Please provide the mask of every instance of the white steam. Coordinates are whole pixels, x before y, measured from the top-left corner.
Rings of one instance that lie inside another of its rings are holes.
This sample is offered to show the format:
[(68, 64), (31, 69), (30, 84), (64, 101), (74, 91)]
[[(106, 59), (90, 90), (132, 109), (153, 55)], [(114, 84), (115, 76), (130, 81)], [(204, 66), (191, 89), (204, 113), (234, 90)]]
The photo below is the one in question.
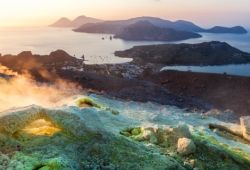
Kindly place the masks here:
[(65, 81), (59, 78), (55, 79), (55, 83), (51, 84), (45, 83), (38, 83), (31, 78), (33, 77), (28, 74), (19, 74), (11, 70), (4, 66), (0, 65), (0, 74), (8, 75), (9, 76), (14, 76), (10, 78), (0, 78), (0, 112), (11, 108), (27, 106), (33, 104), (46, 107), (52, 107), (60, 105), (68, 98), (80, 92), (80, 88), (76, 84)]

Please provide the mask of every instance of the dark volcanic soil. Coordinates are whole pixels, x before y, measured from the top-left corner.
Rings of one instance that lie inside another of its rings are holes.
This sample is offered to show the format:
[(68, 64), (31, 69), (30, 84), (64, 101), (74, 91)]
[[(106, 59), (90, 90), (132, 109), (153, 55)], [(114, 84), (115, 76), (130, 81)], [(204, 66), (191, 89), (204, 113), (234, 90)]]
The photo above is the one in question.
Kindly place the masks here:
[(233, 111), (239, 115), (239, 116), (244, 115), (250, 115), (250, 77), (244, 77), (224, 75), (213, 74), (209, 74), (186, 72), (166, 71), (151, 77), (149, 79), (158, 84), (161, 85), (176, 95), (194, 97), (210, 103), (217, 109), (221, 109), (224, 110), (229, 109)]
[(187, 108), (191, 110), (199, 110), (206, 111), (212, 108), (208, 103), (201, 100), (196, 99), (191, 97), (180, 96), (176, 95), (165, 88), (163, 88), (160, 84), (149, 81), (141, 80), (132, 80), (114, 77), (112, 76), (98, 75), (100, 74), (86, 72), (66, 71), (62, 71), (57, 72), (61, 78), (69, 80), (73, 82), (77, 82), (79, 84), (85, 89), (89, 90), (89, 91), (112, 97), (118, 98), (130, 101), (151, 102), (167, 105), (172, 105), (177, 106), (183, 108)]

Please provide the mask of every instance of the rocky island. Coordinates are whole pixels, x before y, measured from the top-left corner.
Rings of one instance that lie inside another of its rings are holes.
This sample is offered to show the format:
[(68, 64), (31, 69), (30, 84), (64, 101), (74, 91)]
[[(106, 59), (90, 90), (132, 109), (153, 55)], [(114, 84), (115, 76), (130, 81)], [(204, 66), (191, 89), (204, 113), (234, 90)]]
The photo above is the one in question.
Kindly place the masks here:
[(120, 57), (126, 57), (133, 58), (135, 62), (142, 64), (143, 62), (148, 63), (160, 64), (165, 65), (199, 65), (197, 66), (204, 65), (220, 65), (235, 64), (239, 64), (250, 63), (250, 54), (239, 50), (233, 47), (226, 43), (222, 42), (213, 41), (211, 42), (207, 42), (196, 44), (170, 44), (158, 45), (138, 46), (128, 50), (122, 51), (117, 51), (115, 54)]

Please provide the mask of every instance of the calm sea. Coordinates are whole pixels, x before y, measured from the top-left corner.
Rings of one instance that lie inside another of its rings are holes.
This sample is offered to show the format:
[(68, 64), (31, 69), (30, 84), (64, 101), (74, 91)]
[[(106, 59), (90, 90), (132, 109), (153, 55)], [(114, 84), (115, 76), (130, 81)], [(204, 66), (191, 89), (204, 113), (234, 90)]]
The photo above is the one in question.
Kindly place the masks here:
[[(116, 50), (122, 50), (130, 48), (136, 45), (147, 45), (152, 44), (152, 42), (130, 42), (117, 39), (110, 40), (110, 35), (104, 34), (94, 34), (78, 33), (74, 32), (70, 29), (66, 28), (56, 28), (44, 27), (40, 28), (4, 28), (0, 29), (0, 54), (17, 54), (23, 51), (31, 51), (36, 54), (47, 54), (58, 49), (62, 49), (71, 55), (77, 57), (81, 57), (84, 55), (88, 63), (94, 64), (109, 63), (118, 63), (122, 62), (131, 61), (131, 59), (118, 58), (113, 55)], [(161, 42), (153, 42), (154, 45)]]
[[(31, 51), (36, 54), (47, 54), (58, 49), (63, 49), (71, 55), (76, 57), (80, 57), (84, 55), (89, 64), (114, 63), (119, 63), (124, 62), (131, 61), (131, 59), (118, 58), (113, 55), (116, 50), (123, 50), (128, 49), (134, 46), (139, 45), (162, 44), (167, 42), (137, 42), (125, 41), (118, 39), (109, 40), (110, 35), (104, 34), (97, 34), (75, 33), (71, 29), (65, 28), (36, 27), (35, 27), (33, 28), (0, 28), (0, 54), (17, 54), (23, 51)], [(204, 33), (202, 38), (196, 39), (184, 40), (186, 41), (172, 42), (173, 43), (196, 43), (208, 41), (221, 41), (226, 42), (235, 47), (243, 51), (250, 52), (250, 34), (237, 35), (229, 34), (210, 34)], [(222, 69), (223, 70), (219, 69), (218, 73), (224, 72), (228, 72), (228, 69), (231, 70), (235, 67), (234, 66), (230, 66)], [(244, 70), (249, 69), (249, 71), (247, 70), (247, 75), (250, 75), (250, 69), (250, 65), (243, 65), (243, 70)], [(174, 68), (181, 70), (193, 70), (190, 67), (186, 69), (180, 68)], [(206, 68), (205, 67), (204, 72), (209, 72), (210, 69)], [(204, 71), (200, 67), (198, 71)]]

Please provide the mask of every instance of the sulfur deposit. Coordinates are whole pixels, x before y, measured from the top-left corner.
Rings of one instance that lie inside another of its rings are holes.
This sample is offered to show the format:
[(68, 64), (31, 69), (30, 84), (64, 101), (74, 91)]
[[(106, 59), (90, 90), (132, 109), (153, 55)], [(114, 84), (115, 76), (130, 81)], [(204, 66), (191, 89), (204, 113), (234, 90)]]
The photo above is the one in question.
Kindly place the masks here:
[[(216, 119), (209, 117), (205, 119), (198, 113), (188, 113), (187, 111), (174, 107), (148, 103), (129, 102), (109, 99), (102, 96), (90, 95), (77, 98), (70, 101), (66, 105), (47, 108), (40, 107), (35, 105), (7, 111), (0, 113), (0, 169), (17, 170), (66, 170), (97, 169), (106, 169), (113, 170), (117, 169), (156, 170), (166, 169), (171, 170), (181, 170), (197, 168), (202, 169), (247, 169), (250, 165), (250, 153), (249, 144), (219, 134), (209, 128), (209, 123), (223, 123)], [(189, 154), (184, 154), (180, 153), (180, 146)]]

